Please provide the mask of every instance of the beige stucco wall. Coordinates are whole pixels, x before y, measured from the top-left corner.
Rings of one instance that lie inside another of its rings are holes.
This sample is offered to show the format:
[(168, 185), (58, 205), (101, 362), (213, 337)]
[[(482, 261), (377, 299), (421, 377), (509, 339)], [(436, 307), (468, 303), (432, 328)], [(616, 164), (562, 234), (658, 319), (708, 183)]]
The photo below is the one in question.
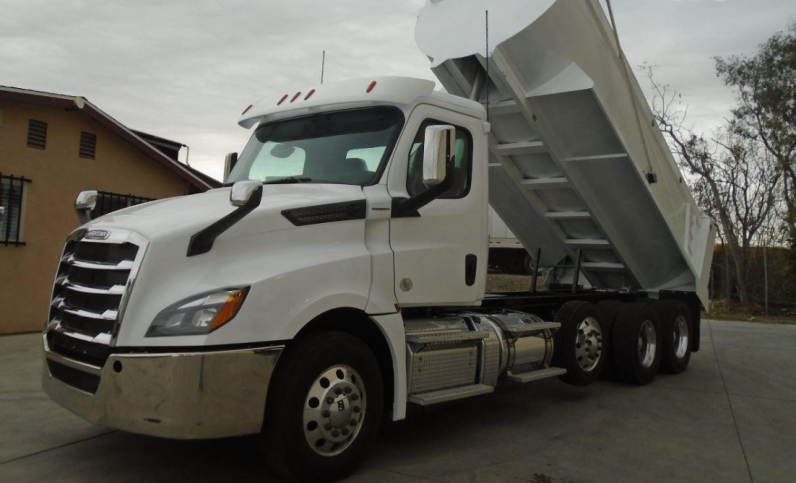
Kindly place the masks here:
[[(23, 176), (33, 181), (28, 187), (23, 236), (26, 246), (0, 246), (0, 334), (37, 331), (42, 329), (46, 321), (53, 279), (64, 240), (79, 224), (72, 207), (78, 192), (89, 189), (154, 198), (162, 198), (187, 194), (190, 188), (187, 182), (79, 110), (67, 110), (48, 106), (0, 100), (0, 171), (5, 175)], [(27, 147), (28, 119), (34, 119), (48, 123), (46, 150)], [(78, 154), (81, 131), (97, 134), (95, 160), (80, 158)]]

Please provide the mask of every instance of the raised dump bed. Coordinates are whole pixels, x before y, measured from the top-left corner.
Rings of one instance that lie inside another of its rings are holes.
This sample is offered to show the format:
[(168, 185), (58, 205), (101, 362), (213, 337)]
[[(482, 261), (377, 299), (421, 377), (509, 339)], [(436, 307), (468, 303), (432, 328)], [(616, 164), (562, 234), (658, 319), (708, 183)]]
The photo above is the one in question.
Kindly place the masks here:
[[(598, 289), (696, 292), (703, 304), (707, 303), (707, 288), (715, 231), (708, 217), (699, 210), (661, 134), (631, 68), (620, 52), (611, 25), (597, 0), (429, 0), (420, 13), (416, 31), (417, 46), (431, 59), (433, 71), (449, 92), (488, 104), (490, 124), (490, 203), (531, 255), (541, 249), (541, 265), (573, 265), (581, 255), (581, 283)], [(556, 269), (549, 275), (562, 283), (571, 283), (574, 269)], [(487, 76), (485, 7), (489, 10), (490, 50)], [(479, 87), (488, 78), (485, 89)]]

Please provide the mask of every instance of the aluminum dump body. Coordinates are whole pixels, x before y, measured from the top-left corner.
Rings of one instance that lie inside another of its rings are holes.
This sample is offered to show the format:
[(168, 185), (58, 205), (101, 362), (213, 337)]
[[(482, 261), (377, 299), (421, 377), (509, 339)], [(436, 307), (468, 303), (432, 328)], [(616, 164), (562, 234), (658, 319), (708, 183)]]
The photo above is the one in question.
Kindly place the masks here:
[[(429, 0), (419, 15), (416, 32), (417, 45), (431, 59), (432, 69), (448, 92), (488, 104), (491, 127), (489, 153), (490, 203), (531, 255), (542, 249), (541, 265), (570, 264), (582, 256), (580, 282), (597, 289), (696, 292), (703, 304), (707, 304), (707, 289), (715, 232), (708, 217), (700, 212), (662, 136), (630, 66), (620, 54), (608, 19), (597, 0)], [(486, 87), (478, 90), (479, 81), (487, 79), (485, 11), (489, 10), (489, 66)], [(552, 276), (571, 283), (572, 269), (554, 271)], [(649, 173), (657, 179), (650, 183)]]

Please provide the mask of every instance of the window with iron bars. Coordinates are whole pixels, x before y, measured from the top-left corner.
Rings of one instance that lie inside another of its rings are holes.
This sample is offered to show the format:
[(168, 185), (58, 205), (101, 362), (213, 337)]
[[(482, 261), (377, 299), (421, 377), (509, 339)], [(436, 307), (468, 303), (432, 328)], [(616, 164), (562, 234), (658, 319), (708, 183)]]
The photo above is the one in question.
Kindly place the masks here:
[(96, 206), (92, 214), (92, 218), (96, 218), (121, 209), (151, 201), (154, 201), (154, 199), (131, 195), (124, 195), (115, 193), (99, 191), (98, 194)]
[(11, 245), (16, 246), (21, 246), (25, 245), (23, 232), (24, 228), (25, 204), (27, 192), (27, 187), (32, 181), (23, 177), (16, 177), (12, 175), (4, 175), (0, 172), (0, 245), (7, 246)]

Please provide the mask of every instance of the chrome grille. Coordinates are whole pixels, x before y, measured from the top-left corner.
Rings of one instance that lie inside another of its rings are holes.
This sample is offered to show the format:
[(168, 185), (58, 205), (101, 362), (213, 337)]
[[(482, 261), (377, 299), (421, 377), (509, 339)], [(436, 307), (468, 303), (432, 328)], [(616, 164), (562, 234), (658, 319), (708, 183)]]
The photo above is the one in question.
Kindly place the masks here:
[(124, 233), (110, 240), (95, 241), (82, 239), (86, 230), (80, 230), (70, 237), (63, 250), (54, 286), (49, 318), (50, 324), (56, 323), (61, 330), (95, 337), (101, 334), (115, 335), (115, 330), (121, 318), (121, 312), (134, 269), (140, 261), (143, 247), (138, 243), (132, 243)]

